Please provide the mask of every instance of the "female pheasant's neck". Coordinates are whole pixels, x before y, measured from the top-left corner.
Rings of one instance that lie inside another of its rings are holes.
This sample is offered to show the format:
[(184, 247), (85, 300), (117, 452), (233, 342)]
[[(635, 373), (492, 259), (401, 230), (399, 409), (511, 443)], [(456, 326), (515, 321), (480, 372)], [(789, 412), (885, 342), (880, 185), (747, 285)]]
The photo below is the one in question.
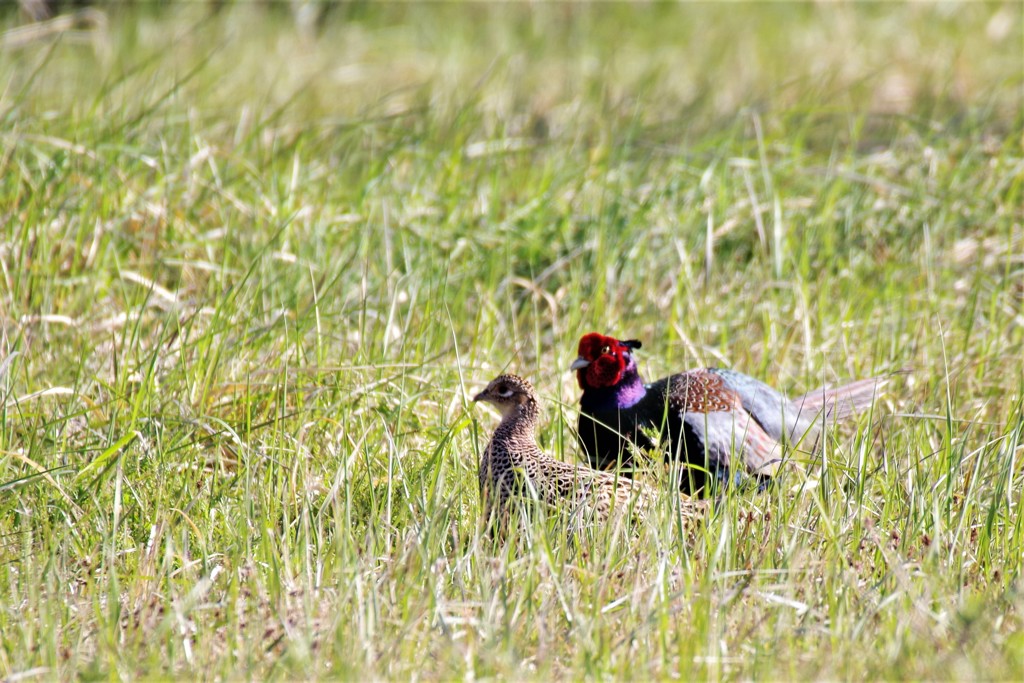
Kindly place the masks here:
[(503, 417), (498, 429), (506, 433), (521, 432), (532, 435), (538, 417), (539, 411), (536, 401), (527, 401), (516, 407)]
[(491, 444), (501, 446), (493, 450), (492, 457), (497, 457), (501, 454), (509, 459), (512, 464), (518, 466), (523, 458), (531, 449), (536, 447), (534, 436), (534, 431), (539, 410), (535, 401), (527, 401), (504, 416), (493, 436)]

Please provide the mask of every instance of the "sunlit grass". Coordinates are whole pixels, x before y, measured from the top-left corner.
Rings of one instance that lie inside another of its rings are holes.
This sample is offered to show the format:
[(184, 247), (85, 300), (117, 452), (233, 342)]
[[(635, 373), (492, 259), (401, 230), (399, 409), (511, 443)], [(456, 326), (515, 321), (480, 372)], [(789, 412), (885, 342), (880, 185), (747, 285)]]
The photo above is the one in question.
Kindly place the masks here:
[[(1021, 13), (1018, 4), (577, 6), (348, 5), (330, 10), (317, 30), (299, 30), (284, 7), (227, 6), (215, 13), (195, 2), (172, 11), (110, 9), (93, 33), (6, 45), (0, 64), (0, 527), (3, 539), (0, 672), (56, 678), (113, 676), (427, 678), (1022, 678), (1021, 494), (1024, 433), (1024, 134)], [(903, 369), (869, 416), (833, 432), (768, 494), (732, 494), (686, 539), (666, 501), (657, 522), (638, 536), (570, 539), (540, 518), (503, 546), (481, 536), (475, 466), (497, 418), (468, 402), (473, 392), (506, 368), (531, 379), (543, 398), (542, 447), (573, 461), (576, 385), (568, 370), (580, 335), (593, 329), (644, 340), (640, 367), (649, 378), (703, 363), (735, 367), (796, 395), (826, 382)], [(0, 18), (5, 31), (21, 21), (12, 11)]]

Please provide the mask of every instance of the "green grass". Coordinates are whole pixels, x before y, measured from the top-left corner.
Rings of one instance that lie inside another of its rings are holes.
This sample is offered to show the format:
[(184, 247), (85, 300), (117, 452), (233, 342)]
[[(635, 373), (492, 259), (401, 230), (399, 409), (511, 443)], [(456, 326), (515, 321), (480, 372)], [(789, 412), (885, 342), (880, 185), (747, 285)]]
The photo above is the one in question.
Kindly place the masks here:
[[(0, 62), (0, 674), (55, 678), (199, 677), (204, 678), (1024, 678), (1024, 523), (1019, 516), (1024, 479), (1024, 86), (1021, 6), (1007, 4), (507, 5), (345, 5), (327, 13), (318, 34), (298, 32), (284, 6), (109, 8), (105, 29), (11, 46)], [(687, 543), (665, 508), (662, 522), (637, 538), (591, 538), (578, 547), (538, 521), (505, 548), (480, 538), (475, 462), (497, 418), (466, 398), (506, 368), (530, 378), (544, 397), (543, 447), (573, 461), (576, 388), (569, 367), (579, 335), (594, 329), (645, 341), (640, 364), (649, 378), (705, 363), (731, 366), (798, 394), (824, 382), (911, 367), (868, 417), (829, 434), (822, 457), (807, 458), (767, 495), (732, 494)], [(12, 30), (21, 18), (6, 10), (0, 28)]]

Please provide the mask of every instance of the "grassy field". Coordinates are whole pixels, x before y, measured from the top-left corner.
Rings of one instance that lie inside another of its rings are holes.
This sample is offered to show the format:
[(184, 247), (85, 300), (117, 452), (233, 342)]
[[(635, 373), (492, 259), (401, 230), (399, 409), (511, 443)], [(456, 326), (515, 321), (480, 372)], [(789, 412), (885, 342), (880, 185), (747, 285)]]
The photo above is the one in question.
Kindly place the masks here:
[[(26, 39), (14, 7), (0, 15), (0, 585), (0, 674), (18, 678), (582, 678), (1024, 678), (1024, 348), (1024, 26), (1019, 2), (923, 4), (341, 5), (318, 25), (296, 23), (284, 5), (107, 9), (66, 34)], [(481, 538), (475, 462), (498, 418), (467, 399), (503, 369), (529, 377), (544, 398), (541, 445), (573, 462), (578, 391), (569, 368), (580, 334), (593, 330), (644, 340), (640, 364), (649, 378), (700, 364), (732, 366), (795, 394), (830, 381), (907, 368), (868, 417), (830, 433), (820, 457), (803, 456), (772, 491), (731, 493), (689, 541), (676, 530), (670, 509), (641, 537), (566, 540), (539, 521), (501, 548)]]

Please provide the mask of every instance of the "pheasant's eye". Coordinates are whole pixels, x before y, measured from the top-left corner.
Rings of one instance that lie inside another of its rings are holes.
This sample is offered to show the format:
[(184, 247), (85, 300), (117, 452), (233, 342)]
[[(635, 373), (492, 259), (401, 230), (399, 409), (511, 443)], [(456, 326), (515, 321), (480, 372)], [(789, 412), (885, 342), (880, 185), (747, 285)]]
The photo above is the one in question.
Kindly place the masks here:
[(611, 350), (610, 346), (606, 345), (602, 347), (601, 351), (601, 355), (608, 354), (612, 351)]
[(504, 385), (502, 385), (497, 388), (497, 392), (500, 397), (506, 398), (512, 396), (513, 392), (511, 389)]

